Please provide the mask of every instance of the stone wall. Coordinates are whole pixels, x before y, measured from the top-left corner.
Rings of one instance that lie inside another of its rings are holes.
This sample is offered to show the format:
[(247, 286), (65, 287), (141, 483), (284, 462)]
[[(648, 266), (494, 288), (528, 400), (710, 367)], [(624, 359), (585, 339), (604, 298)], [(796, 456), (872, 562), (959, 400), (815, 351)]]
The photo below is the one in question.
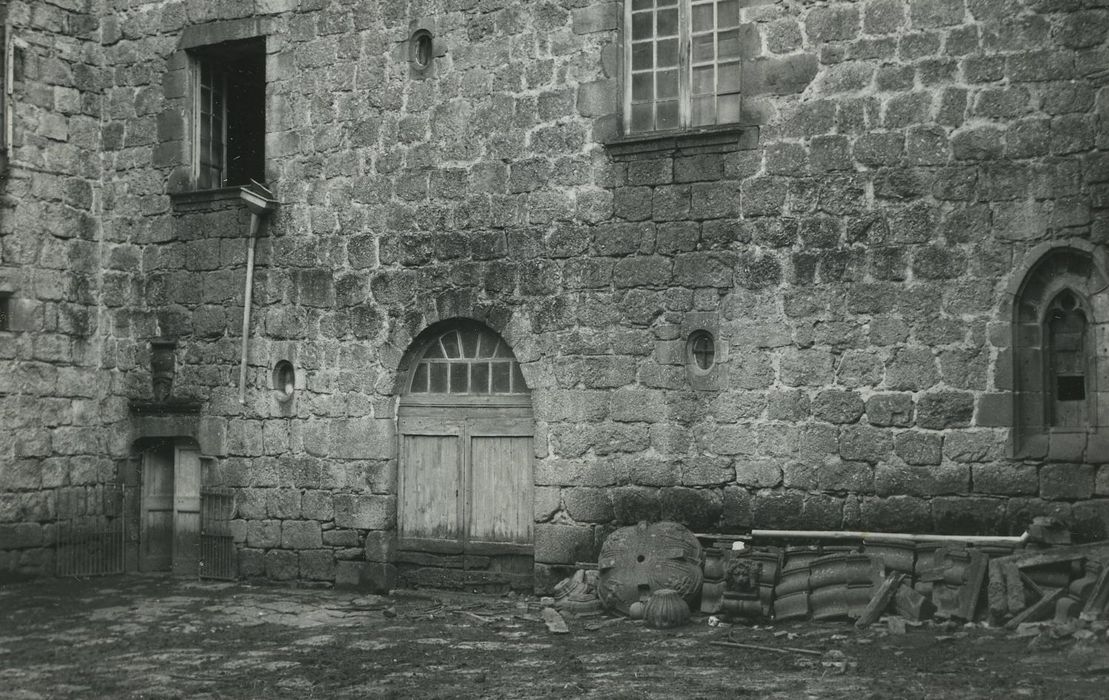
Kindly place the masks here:
[[(620, 138), (620, 2), (554, 1), (268, 2), (106, 2), (99, 33), (103, 104), (98, 135), (103, 193), (100, 304), (103, 351), (95, 384), (112, 427), (98, 455), (123, 463), (138, 438), (126, 401), (149, 397), (148, 342), (158, 336), (178, 339), (178, 394), (204, 401), (197, 433), (215, 482), (241, 490), (236, 530), (244, 575), (346, 582), (388, 580), (396, 505), (396, 404), (412, 339), (436, 321), (465, 316), (486, 322), (512, 345), (532, 390), (536, 427), (536, 562), (553, 566), (591, 558), (611, 528), (641, 519), (673, 518), (703, 532), (785, 527), (1019, 533), (1034, 514), (1061, 516), (1086, 537), (1107, 535), (1109, 470), (1094, 453), (1070, 462), (1012, 459), (1011, 293), (1044, 242), (1105, 242), (1107, 10), (1092, 2), (956, 0), (745, 2), (744, 122), (723, 136), (656, 141)], [(238, 404), (237, 378), (248, 216), (235, 199), (189, 196), (185, 37), (238, 31), (267, 35), (267, 180), (282, 203), (258, 246), (247, 404)], [(685, 340), (694, 329), (711, 330), (718, 343), (717, 366), (705, 376), (689, 371)], [(427, 72), (412, 69), (407, 39), (416, 27), (432, 31), (437, 56)], [(292, 403), (278, 402), (269, 384), (272, 367), (291, 360), (300, 377)]]
[(52, 573), (56, 488), (97, 483), (113, 478), (113, 465), (108, 456), (109, 439), (101, 427), (101, 412), (110, 407), (108, 377), (97, 372), (103, 330), (99, 323), (100, 274), (98, 248), (101, 242), (100, 95), (101, 60), (96, 34), (98, 17), (80, 3), (13, 0), (0, 4), (16, 40), (12, 69), (14, 93), (9, 104), (14, 125), (10, 156), (0, 157), (0, 290), (10, 294), (9, 330), (0, 331), (0, 413), (4, 428), (0, 433), (0, 575)]

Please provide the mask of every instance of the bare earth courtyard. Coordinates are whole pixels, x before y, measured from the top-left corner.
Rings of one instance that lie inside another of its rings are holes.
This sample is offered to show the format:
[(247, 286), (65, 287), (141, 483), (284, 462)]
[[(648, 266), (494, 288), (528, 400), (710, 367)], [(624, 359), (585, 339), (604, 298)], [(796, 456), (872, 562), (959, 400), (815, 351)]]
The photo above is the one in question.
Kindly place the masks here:
[[(773, 626), (709, 626), (704, 616), (677, 630), (660, 631), (623, 618), (567, 616), (570, 634), (551, 634), (542, 621), (540, 601), (531, 597), (476, 595), (430, 591), (400, 591), (390, 596), (368, 596), (354, 592), (200, 583), (164, 578), (120, 577), (80, 581), (29, 582), (0, 585), (0, 697), (17, 699), (84, 697), (110, 698), (397, 697), (537, 698), (542, 697), (664, 698), (771, 697), (1104, 697), (1109, 651), (1104, 629), (1081, 640), (1049, 627), (1027, 636), (985, 626), (925, 625), (892, 635), (883, 623), (861, 632), (846, 623), (809, 623)], [(711, 644), (728, 640), (778, 649), (766, 652)], [(816, 650), (820, 655), (794, 653), (785, 648)]]

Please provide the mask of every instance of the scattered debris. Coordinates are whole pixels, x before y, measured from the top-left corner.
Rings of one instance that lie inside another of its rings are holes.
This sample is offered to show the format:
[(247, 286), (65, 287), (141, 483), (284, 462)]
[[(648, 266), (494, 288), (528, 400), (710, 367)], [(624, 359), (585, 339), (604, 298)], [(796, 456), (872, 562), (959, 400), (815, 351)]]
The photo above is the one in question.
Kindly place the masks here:
[(545, 607), (542, 611), (542, 618), (550, 632), (556, 634), (566, 634), (570, 631), (564, 619), (558, 611), (551, 607)]
[(895, 594), (893, 603), (896, 610), (899, 614), (911, 621), (918, 622), (928, 615), (930, 602), (928, 598), (917, 591), (909, 584), (907, 580), (903, 580)]
[(899, 635), (903, 635), (907, 633), (907, 624), (905, 618), (894, 616), (886, 618), (887, 628), (890, 634)]
[[(579, 571), (556, 586), (556, 598), (544, 598), (543, 619), (552, 633), (568, 633), (565, 621), (555, 608), (578, 615), (598, 615), (598, 604), (660, 629), (685, 624), (690, 618), (689, 599), (700, 593), (700, 609), (710, 627), (728, 626), (738, 620), (752, 629), (751, 622), (803, 619), (848, 619), (861, 631), (881, 620), (886, 628), (877, 635), (904, 635), (922, 624), (942, 632), (935, 641), (951, 641), (968, 637), (967, 628), (1006, 629), (1016, 637), (1032, 637), (1031, 648), (1058, 644), (1059, 638), (1090, 644), (1109, 629), (1109, 541), (1073, 546), (1068, 531), (1052, 519), (1038, 518), (1021, 537), (888, 536), (864, 533), (858, 544), (763, 545), (756, 542), (733, 548), (735, 536), (696, 536), (709, 540), (701, 550), (693, 545), (691, 532), (673, 522), (619, 529), (605, 544), (598, 564), (581, 563)], [(854, 663), (823, 656), (823, 652), (795, 647), (773, 647), (734, 641), (711, 641), (716, 646), (823, 657), (820, 664), (839, 674), (847, 671)], [(874, 637), (833, 635), (828, 640), (872, 644)], [(583, 627), (588, 631), (597, 631), (623, 618), (616, 618)], [(794, 638), (799, 635), (779, 629), (774, 637)], [(700, 557), (701, 566), (690, 569), (693, 558)], [(775, 531), (775, 537), (788, 537), (788, 531)]]
[(554, 588), (554, 607), (560, 611), (573, 613), (579, 615), (599, 612), (605, 608), (597, 593), (597, 585), (600, 573), (596, 570), (580, 569), (571, 576), (559, 582)]
[[(896, 612), (908, 624), (931, 618), (971, 623), (982, 615), (978, 602), (988, 600), (989, 619), (997, 626), (1008, 621), (1012, 630), (1024, 622), (1054, 618), (1096, 620), (1109, 610), (1109, 542), (1071, 546), (1067, 529), (1052, 518), (1037, 518), (1021, 537), (922, 535), (834, 532), (752, 531), (752, 537), (783, 539), (828, 538), (840, 543), (782, 546), (753, 543), (736, 552), (730, 548), (735, 536), (723, 536), (705, 549), (701, 611), (729, 619), (817, 620), (853, 619), (862, 630), (888, 612)], [(845, 546), (841, 540), (858, 537), (859, 543)]]
[(606, 608), (628, 615), (632, 603), (646, 602), (652, 592), (661, 589), (675, 589), (688, 605), (692, 605), (700, 591), (703, 578), (701, 557), (702, 549), (696, 537), (683, 525), (668, 521), (649, 524), (641, 521), (638, 525), (618, 529), (607, 538), (602, 546), (598, 562), (599, 572), (597, 591)]
[(673, 589), (660, 589), (653, 592), (645, 604), (643, 616), (648, 626), (658, 629), (665, 629), (681, 626), (688, 623), (691, 615), (689, 607), (679, 592)]
[(1094, 585), (1088, 593), (1087, 603), (1080, 614), (1080, 618), (1084, 620), (1096, 620), (1102, 617), (1109, 606), (1109, 566), (1103, 565)]
[(853, 670), (856, 666), (855, 662), (847, 660), (846, 656), (841, 650), (828, 650), (823, 655), (820, 665), (838, 675), (843, 674), (850, 670)]
[(877, 620), (882, 613), (889, 605), (906, 575), (902, 573), (895, 572), (888, 575), (873, 596), (867, 606), (857, 620), (855, 626), (860, 629), (864, 629)]
[(785, 654), (798, 654), (819, 657), (823, 656), (825, 652), (793, 647), (772, 647), (761, 645), (716, 640), (709, 642), (711, 645), (771, 652)]
[(497, 621), (493, 618), (484, 616), (471, 612), (467, 610), (458, 610), (459, 614), (461, 614), (471, 618), (483, 624), (489, 624)]
[(588, 631), (596, 631), (623, 621), (623, 618), (619, 617), (613, 617), (594, 623), (585, 626), (584, 629)]

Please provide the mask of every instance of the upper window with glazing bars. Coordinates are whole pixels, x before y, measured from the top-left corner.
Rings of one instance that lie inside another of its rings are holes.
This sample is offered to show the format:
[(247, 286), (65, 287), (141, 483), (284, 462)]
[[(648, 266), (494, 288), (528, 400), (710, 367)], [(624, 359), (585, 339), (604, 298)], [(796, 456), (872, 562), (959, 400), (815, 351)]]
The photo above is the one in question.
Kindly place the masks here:
[(739, 122), (740, 116), (741, 40), (739, 0), (625, 0), (625, 89), (624, 100), (627, 133), (640, 133), (702, 127)]

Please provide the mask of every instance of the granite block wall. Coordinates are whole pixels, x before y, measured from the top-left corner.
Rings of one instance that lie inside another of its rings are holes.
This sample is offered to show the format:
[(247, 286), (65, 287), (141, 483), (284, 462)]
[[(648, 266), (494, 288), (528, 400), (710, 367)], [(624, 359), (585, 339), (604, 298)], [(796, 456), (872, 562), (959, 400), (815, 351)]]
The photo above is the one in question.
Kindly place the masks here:
[[(1108, 9), (1097, 2), (952, 0), (742, 1), (744, 115), (736, 128), (659, 139), (626, 137), (621, 112), (622, 2), (433, 0), (425, 2), (110, 2), (94, 3), (97, 113), (91, 180), (95, 191), (97, 356), (90, 386), (111, 429), (93, 459), (123, 465), (141, 434), (126, 402), (150, 397), (149, 340), (167, 336), (177, 340), (177, 394), (203, 403), (197, 428), (181, 428), (209, 458), (211, 480), (240, 492), (235, 530), (245, 576), (344, 582), (388, 580), (397, 507), (395, 414), (412, 340), (433, 323), (452, 318), (479, 319), (507, 339), (532, 390), (535, 429), (536, 563), (553, 567), (590, 558), (613, 527), (643, 519), (676, 519), (702, 532), (773, 526), (1018, 534), (1035, 514), (1060, 516), (1085, 538), (1109, 535), (1109, 460), (1090, 448), (1065, 461), (1013, 457), (1012, 294), (1038, 255), (1052, 245), (1097, 252), (1106, 241)], [(238, 359), (249, 216), (232, 194), (190, 192), (188, 47), (245, 36), (266, 36), (266, 180), (282, 203), (258, 244), (246, 405), (238, 403)], [(686, 339), (704, 329), (717, 340), (716, 366), (706, 374), (691, 370)], [(278, 401), (270, 377), (277, 360), (290, 360), (299, 374), (292, 402)], [(408, 39), (417, 28), (432, 32), (436, 57), (425, 71), (410, 62)], [(50, 443), (37, 462), (63, 458)]]
[(12, 123), (12, 139), (0, 161), (0, 293), (5, 299), (5, 322), (0, 333), (0, 412), (5, 430), (0, 431), (0, 575), (52, 572), (57, 489), (96, 484), (113, 477), (114, 468), (102, 424), (102, 412), (110, 406), (108, 378), (99, 372), (102, 331), (98, 310), (101, 275), (98, 252), (101, 241), (100, 83), (102, 71), (95, 13), (81, 4), (11, 1), (0, 4), (0, 14), (15, 27), (13, 62), (5, 66), (13, 78), (13, 95), (5, 106)]

